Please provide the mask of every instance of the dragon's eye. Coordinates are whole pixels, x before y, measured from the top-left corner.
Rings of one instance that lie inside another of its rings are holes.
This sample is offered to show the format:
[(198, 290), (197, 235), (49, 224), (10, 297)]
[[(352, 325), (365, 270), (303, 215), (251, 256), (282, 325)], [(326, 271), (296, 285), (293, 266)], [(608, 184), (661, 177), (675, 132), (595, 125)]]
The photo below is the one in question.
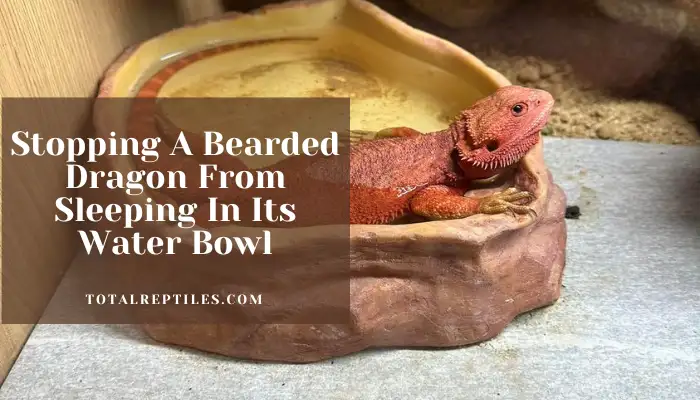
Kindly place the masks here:
[(513, 114), (513, 115), (518, 116), (522, 115), (526, 110), (526, 105), (523, 103), (518, 103), (513, 106), (511, 110)]
[(495, 141), (490, 141), (485, 144), (485, 148), (490, 152), (492, 152), (498, 149), (498, 143)]

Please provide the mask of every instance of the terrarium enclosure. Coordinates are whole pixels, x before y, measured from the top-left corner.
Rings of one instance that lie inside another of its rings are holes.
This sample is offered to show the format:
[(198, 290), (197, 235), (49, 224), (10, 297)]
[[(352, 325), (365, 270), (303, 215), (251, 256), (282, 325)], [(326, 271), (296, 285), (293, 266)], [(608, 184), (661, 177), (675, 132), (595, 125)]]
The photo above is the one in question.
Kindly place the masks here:
[[(700, 118), (700, 96), (696, 96), (700, 81), (700, 4), (694, 0), (577, 0), (570, 1), (542, 0), (519, 1), (504, 0), (375, 0), (374, 3), (413, 26), (439, 36), (466, 49), (503, 74), (513, 83), (550, 90), (558, 102), (552, 121), (552, 135), (560, 137), (591, 138), (673, 144), (700, 144), (697, 122)], [(275, 2), (252, 0), (222, 0), (224, 10), (247, 11)]]

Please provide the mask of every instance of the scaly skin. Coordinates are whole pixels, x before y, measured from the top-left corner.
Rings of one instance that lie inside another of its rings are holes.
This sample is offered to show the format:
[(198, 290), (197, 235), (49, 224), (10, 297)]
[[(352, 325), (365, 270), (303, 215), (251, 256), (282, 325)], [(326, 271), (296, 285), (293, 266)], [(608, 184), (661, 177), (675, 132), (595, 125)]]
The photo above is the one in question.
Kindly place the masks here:
[(507, 85), (463, 111), (447, 129), (425, 135), (406, 127), (391, 128), (378, 132), (379, 140), (365, 142), (351, 150), (351, 223), (387, 223), (410, 212), (433, 220), (462, 218), (481, 213), (492, 214), (508, 212), (518, 214), (530, 213), (531, 209), (521, 203), (532, 198), (530, 193), (511, 188), (493, 195), (480, 198), (463, 197), (470, 182), (496, 176), (519, 161), (539, 140), (541, 129), (546, 125), (554, 103), (552, 96), (547, 91)]
[[(481, 198), (464, 198), (469, 182), (495, 176), (514, 164), (538, 142), (540, 130), (546, 125), (553, 103), (552, 95), (544, 91), (509, 85), (465, 109), (446, 130), (424, 134), (406, 127), (386, 129), (378, 133), (379, 140), (364, 141), (352, 146), (350, 153), (350, 205), (349, 216), (351, 224), (384, 224), (411, 213), (431, 219), (447, 219), (462, 218), (479, 213), (528, 213), (531, 209), (519, 203), (532, 197), (529, 193), (512, 188), (497, 194)], [(230, 156), (203, 156), (201, 151), (204, 141), (201, 136), (185, 132), (189, 143), (196, 156), (165, 156), (147, 164), (136, 157), (132, 160), (141, 170), (184, 171), (187, 177), (187, 189), (164, 189), (159, 191), (178, 203), (193, 202), (200, 204), (198, 223), (203, 226), (219, 224), (206, 222), (208, 197), (218, 197), (221, 202), (235, 202), (243, 207), (254, 196), (274, 199), (276, 203), (296, 203), (297, 220), (306, 225), (323, 224), (332, 219), (333, 202), (337, 200), (338, 184), (345, 186), (342, 181), (313, 177), (313, 171), (325, 171), (334, 168), (327, 158), (318, 163), (320, 157), (290, 157), (270, 168), (284, 171), (289, 187), (304, 185), (303, 190), (280, 189), (248, 190), (243, 195), (239, 190), (214, 187), (199, 189), (199, 166), (202, 162), (218, 164), (220, 170), (242, 171), (248, 169), (240, 160)], [(138, 139), (160, 136), (165, 140), (160, 145), (162, 155), (171, 154), (174, 141), (173, 132), (160, 131), (156, 101), (160, 90), (169, 78), (194, 62), (232, 49), (237, 46), (227, 45), (186, 56), (165, 67), (144, 84), (136, 96), (139, 100), (134, 104), (129, 122), (129, 135)], [(336, 193), (335, 199), (328, 193)]]

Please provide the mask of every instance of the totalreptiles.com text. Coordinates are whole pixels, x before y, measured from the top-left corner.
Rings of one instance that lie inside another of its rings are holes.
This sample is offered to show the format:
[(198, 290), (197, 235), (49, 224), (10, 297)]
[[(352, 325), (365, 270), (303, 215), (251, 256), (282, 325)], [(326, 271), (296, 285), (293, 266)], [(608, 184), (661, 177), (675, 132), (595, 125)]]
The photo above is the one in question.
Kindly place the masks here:
[(217, 293), (209, 294), (117, 294), (114, 293), (102, 294), (88, 293), (85, 296), (89, 305), (167, 305), (171, 304), (180, 305), (262, 305), (262, 294), (221, 294)]

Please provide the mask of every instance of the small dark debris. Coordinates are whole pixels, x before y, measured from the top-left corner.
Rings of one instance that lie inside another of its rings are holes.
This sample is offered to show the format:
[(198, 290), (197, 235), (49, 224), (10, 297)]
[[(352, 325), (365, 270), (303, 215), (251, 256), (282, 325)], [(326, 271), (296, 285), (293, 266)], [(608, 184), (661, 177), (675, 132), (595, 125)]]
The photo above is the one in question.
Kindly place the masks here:
[(286, 384), (287, 383), (282, 383), (282, 386), (285, 386)]
[(579, 219), (579, 218), (581, 214), (580, 209), (578, 206), (574, 205), (572, 206), (567, 206), (565, 214), (565, 218), (568, 219)]

